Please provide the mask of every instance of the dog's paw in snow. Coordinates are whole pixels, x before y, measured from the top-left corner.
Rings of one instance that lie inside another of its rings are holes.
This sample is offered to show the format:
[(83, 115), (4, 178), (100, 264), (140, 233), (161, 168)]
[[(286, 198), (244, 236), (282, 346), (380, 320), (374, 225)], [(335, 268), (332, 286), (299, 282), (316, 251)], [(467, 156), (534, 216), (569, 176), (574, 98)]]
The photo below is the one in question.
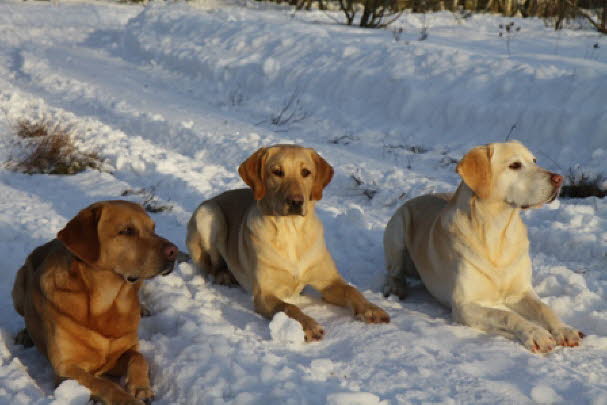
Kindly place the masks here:
[(552, 335), (557, 345), (562, 346), (567, 346), (571, 347), (578, 346), (585, 335), (582, 332), (568, 326), (563, 326), (552, 331)]

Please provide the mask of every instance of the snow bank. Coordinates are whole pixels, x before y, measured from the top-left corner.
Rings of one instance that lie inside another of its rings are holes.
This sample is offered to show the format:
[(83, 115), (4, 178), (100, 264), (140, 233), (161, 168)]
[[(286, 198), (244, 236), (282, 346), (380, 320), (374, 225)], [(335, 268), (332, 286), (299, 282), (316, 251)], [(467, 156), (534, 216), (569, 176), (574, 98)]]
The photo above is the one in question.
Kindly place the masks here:
[(292, 17), (291, 13), (233, 9), (219, 9), (203, 12), (184, 6), (150, 6), (127, 24), (122, 39), (122, 55), (133, 61), (154, 64), (204, 84), (204, 92), (210, 91), (219, 100), (237, 99), (261, 117), (277, 112), (295, 92), (301, 109), (317, 119), (330, 119), (355, 135), (369, 128), (423, 145), (441, 143), (462, 151), (476, 144), (513, 137), (542, 152), (541, 159), (556, 162), (564, 170), (579, 164), (587, 170), (607, 171), (607, 110), (604, 105), (607, 88), (607, 67), (592, 45), (598, 41), (592, 36), (577, 33), (577, 41), (567, 42), (563, 37), (576, 37), (574, 33), (556, 33), (536, 20), (515, 20), (522, 29), (510, 40), (512, 56), (508, 55), (504, 38), (498, 37), (500, 18), (473, 16), (459, 27), (448, 13), (427, 16), (430, 35), (428, 41), (417, 41), (417, 16), (406, 16), (400, 23), (406, 30), (400, 41), (395, 41), (389, 31), (347, 28), (333, 24), (321, 13), (306, 18), (321, 20), (317, 25)]

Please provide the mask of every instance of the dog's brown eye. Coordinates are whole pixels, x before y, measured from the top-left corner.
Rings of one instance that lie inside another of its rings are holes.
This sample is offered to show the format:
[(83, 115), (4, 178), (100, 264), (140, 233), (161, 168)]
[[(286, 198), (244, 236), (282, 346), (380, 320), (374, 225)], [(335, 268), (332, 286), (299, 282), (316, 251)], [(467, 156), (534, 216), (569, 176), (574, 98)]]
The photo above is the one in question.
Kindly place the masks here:
[(535, 158), (533, 158), (533, 163), (537, 163), (537, 159)]
[(136, 231), (134, 227), (132, 226), (127, 226), (125, 227), (119, 231), (119, 234), (125, 236), (131, 236), (135, 235)]
[(311, 171), (309, 170), (304, 168), (301, 173), (303, 177), (308, 177), (311, 173)]
[(522, 165), (521, 162), (513, 162), (513, 163), (509, 165), (509, 168), (513, 170), (517, 170), (521, 169)]
[(284, 173), (282, 169), (273, 169), (272, 172), (275, 176), (279, 177), (283, 177), (284, 175)]

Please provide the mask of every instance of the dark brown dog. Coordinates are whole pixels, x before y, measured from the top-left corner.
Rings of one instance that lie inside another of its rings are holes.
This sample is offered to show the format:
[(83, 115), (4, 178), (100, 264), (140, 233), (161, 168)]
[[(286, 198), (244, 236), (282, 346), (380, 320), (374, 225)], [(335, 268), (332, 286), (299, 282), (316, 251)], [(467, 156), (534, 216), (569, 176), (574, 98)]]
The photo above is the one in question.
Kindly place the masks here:
[[(144, 279), (171, 272), (178, 251), (176, 246), (155, 233), (154, 222), (139, 205), (124, 201), (106, 201), (93, 204), (81, 211), (58, 233), (57, 238), (35, 249), (18, 272), (12, 292), (14, 307), (25, 319), (26, 328), (17, 336), (18, 343), (33, 343), (49, 360), (59, 382), (64, 379), (74, 379), (91, 390), (92, 398), (110, 404), (141, 404), (154, 396), (150, 385), (148, 364), (138, 349), (138, 326), (140, 318), (140, 307), (138, 292)], [(126, 390), (101, 376), (105, 375), (126, 376)]]

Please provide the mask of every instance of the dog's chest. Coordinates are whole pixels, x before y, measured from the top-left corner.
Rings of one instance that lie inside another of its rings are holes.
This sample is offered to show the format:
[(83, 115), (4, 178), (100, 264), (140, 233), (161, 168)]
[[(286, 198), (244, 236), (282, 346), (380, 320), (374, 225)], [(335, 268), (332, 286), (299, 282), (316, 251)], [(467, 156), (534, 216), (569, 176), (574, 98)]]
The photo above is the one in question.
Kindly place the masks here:
[(91, 327), (106, 336), (119, 337), (129, 333), (136, 329), (140, 318), (140, 307), (137, 295), (137, 291), (130, 286), (126, 285), (114, 295), (107, 291), (99, 291), (92, 294), (89, 303), (89, 323)]
[(321, 257), (322, 251), (324, 245), (322, 236), (304, 232), (299, 232), (289, 229), (277, 234), (274, 245), (276, 252), (280, 257), (281, 262), (285, 264), (285, 267), (296, 280), (302, 280), (306, 271), (318, 261), (318, 258)]
[(263, 218), (259, 217), (249, 223), (250, 237), (255, 242), (252, 248), (257, 266), (282, 272), (286, 271), (290, 274), (292, 283), (298, 285), (295, 290), (303, 288), (303, 282), (306, 272), (322, 258), (325, 247), (321, 224), (316, 218), (296, 217)]

